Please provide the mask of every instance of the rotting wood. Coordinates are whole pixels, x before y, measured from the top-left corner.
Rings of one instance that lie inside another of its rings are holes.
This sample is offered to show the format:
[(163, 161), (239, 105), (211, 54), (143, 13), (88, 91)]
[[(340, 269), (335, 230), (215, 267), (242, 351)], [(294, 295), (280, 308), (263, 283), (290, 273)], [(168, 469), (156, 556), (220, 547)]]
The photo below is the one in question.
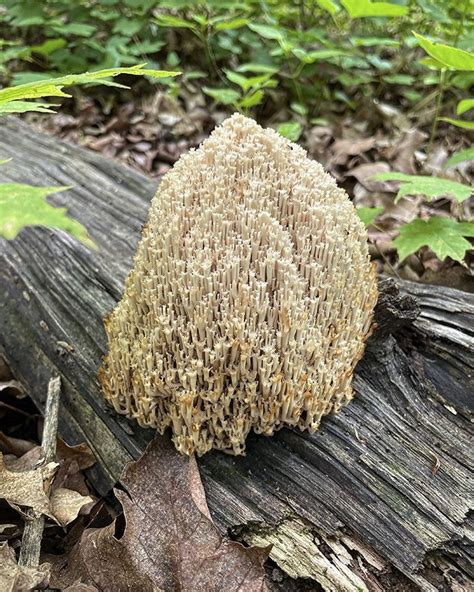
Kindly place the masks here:
[[(390, 578), (406, 576), (405, 589), (433, 591), (449, 583), (449, 577), (468, 589), (472, 570), (469, 509), (472, 505), (472, 447), (473, 339), (474, 296), (451, 289), (400, 282), (401, 295), (392, 280), (383, 280), (377, 315), (380, 327), (371, 340), (354, 376), (356, 399), (339, 414), (326, 418), (315, 435), (284, 429), (271, 438), (250, 436), (246, 457), (230, 457), (214, 451), (199, 460), (211, 512), (221, 528), (276, 537), (284, 524), (303, 524), (319, 550), (340, 573), (342, 559), (347, 578), (360, 579), (369, 590), (390, 589)], [(41, 134), (18, 121), (9, 120), (0, 127), (0, 159), (14, 157), (12, 162), (0, 168), (0, 180), (47, 185), (72, 185), (74, 189), (51, 196), (51, 203), (67, 206), (72, 215), (86, 226), (99, 248), (93, 253), (63, 232), (37, 228), (26, 229), (13, 241), (0, 243), (0, 286), (1, 344), (10, 366), (41, 409), (44, 405), (44, 393), (51, 373), (59, 373), (63, 379), (60, 433), (70, 443), (86, 440), (100, 461), (88, 476), (100, 492), (108, 490), (129, 458), (137, 458), (152, 434), (108, 410), (98, 390), (97, 371), (106, 347), (102, 318), (113, 308), (120, 295), (156, 183), (119, 164)], [(377, 568), (367, 557), (382, 558)], [(419, 317), (415, 309), (413, 296), (419, 304)], [(292, 575), (305, 573), (293, 567)]]

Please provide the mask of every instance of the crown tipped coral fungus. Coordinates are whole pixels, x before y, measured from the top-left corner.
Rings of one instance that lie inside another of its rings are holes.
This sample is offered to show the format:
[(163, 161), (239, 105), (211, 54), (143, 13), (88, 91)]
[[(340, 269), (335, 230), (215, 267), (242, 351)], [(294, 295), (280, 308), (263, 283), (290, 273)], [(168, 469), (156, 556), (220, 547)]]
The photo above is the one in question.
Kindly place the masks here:
[(163, 179), (154, 199), (122, 300), (105, 323), (110, 347), (101, 372), (104, 394), (117, 411), (137, 419), (141, 426), (153, 426), (162, 432), (170, 425), (177, 450), (200, 455), (214, 447), (236, 454), (244, 452), (246, 437), (250, 430), (269, 435), (286, 425), (315, 431), (323, 415), (338, 409), (352, 397), (351, 376), (369, 333), (377, 293), (375, 275), (369, 260), (365, 230), (346, 194), (318, 163), (307, 158), (305, 150), (239, 114), (226, 120), (198, 149), (183, 156)]

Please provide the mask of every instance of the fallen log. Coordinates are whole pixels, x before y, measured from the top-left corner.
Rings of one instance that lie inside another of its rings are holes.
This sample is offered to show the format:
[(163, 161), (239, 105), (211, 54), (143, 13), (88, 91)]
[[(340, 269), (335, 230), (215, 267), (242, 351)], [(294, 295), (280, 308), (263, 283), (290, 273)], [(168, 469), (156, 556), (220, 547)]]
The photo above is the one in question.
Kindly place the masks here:
[[(271, 438), (251, 435), (245, 457), (233, 457), (213, 451), (199, 460), (210, 509), (217, 524), (238, 539), (259, 544), (273, 543), (271, 558), (288, 575), (312, 580), (310, 589), (341, 590), (412, 590), (469, 589), (473, 578), (470, 510), (472, 505), (472, 413), (474, 332), (474, 296), (456, 290), (387, 279), (381, 281), (376, 318), (379, 325), (354, 376), (355, 398), (341, 413), (325, 418), (318, 432), (312, 435), (284, 429)], [(100, 493), (106, 493), (118, 478), (125, 462), (140, 455), (153, 433), (115, 414), (104, 404), (96, 375), (107, 346), (102, 319), (114, 307), (120, 295), (156, 183), (124, 166), (43, 134), (16, 119), (8, 119), (0, 126), (0, 159), (14, 158), (0, 169), (0, 182), (73, 186), (67, 191), (52, 195), (47, 201), (64, 207), (87, 228), (98, 249), (92, 251), (62, 231), (33, 227), (25, 228), (13, 242), (0, 239), (0, 348), (14, 374), (23, 384), (40, 409), (44, 408), (48, 380), (52, 374), (61, 374), (63, 390), (58, 431), (69, 444), (87, 441), (99, 461), (87, 476)], [(274, 582), (273, 589), (288, 589)]]

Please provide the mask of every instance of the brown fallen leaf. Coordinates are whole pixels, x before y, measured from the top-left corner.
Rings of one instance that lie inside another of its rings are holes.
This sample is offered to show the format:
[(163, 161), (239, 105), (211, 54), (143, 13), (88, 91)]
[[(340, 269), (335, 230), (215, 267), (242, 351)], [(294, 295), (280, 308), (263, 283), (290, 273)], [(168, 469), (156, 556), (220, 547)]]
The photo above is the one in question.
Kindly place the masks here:
[(168, 592), (265, 592), (263, 563), (268, 556), (268, 548), (246, 548), (239, 543), (223, 540), (210, 517), (196, 461), (178, 454), (167, 438), (156, 436), (139, 461), (126, 466), (121, 481), (127, 492), (116, 490), (115, 494), (122, 505), (125, 526), (121, 535), (115, 533), (120, 530), (121, 519), (101, 529), (87, 529), (70, 553), (59, 557), (49, 557), (53, 565), (52, 585), (63, 589), (77, 581), (94, 586), (101, 591), (139, 590), (143, 592), (162, 590)]
[(374, 163), (364, 163), (347, 171), (346, 176), (354, 176), (368, 191), (373, 192), (393, 191), (394, 185), (393, 183), (387, 182), (376, 181), (372, 178), (379, 173), (390, 171), (390, 166), (385, 162), (378, 162)]
[(388, 153), (388, 156), (392, 162), (392, 169), (398, 171), (408, 174), (416, 174), (415, 154), (416, 150), (424, 144), (427, 138), (427, 134), (415, 128), (411, 128), (403, 132), (398, 140), (391, 147)]
[(331, 147), (331, 151), (333, 155), (330, 163), (342, 165), (347, 161), (349, 156), (357, 156), (366, 152), (373, 148), (376, 142), (376, 137), (367, 137), (369, 138), (351, 139), (337, 139)]
[(64, 488), (57, 488), (52, 491), (50, 498), (50, 510), (55, 519), (59, 522), (60, 525), (65, 526), (77, 518), (80, 511), (85, 505), (89, 504), (94, 501), (91, 497), (82, 495), (76, 491)]
[(18, 457), (20, 457), (33, 448), (34, 448), (38, 445), (36, 443), (31, 441), (12, 437), (0, 432), (0, 449), (2, 452), (12, 454)]
[(3, 456), (0, 452), (0, 498), (4, 499), (10, 504), (14, 506), (19, 506), (30, 507), (38, 514), (50, 515), (49, 500), (44, 489), (44, 483), (46, 470), (50, 474), (54, 471), (55, 463), (50, 463), (44, 467), (30, 470), (20, 471), (13, 471), (6, 467)]
[(43, 589), (48, 586), (50, 575), (50, 564), (44, 563), (37, 567), (27, 567), (18, 565), (14, 551), (9, 545), (4, 544), (0, 546), (0, 590), (3, 592), (28, 592), (32, 590)]
[[(19, 458), (15, 461), (11, 461), (9, 468), (16, 471), (23, 470), (27, 468), (33, 468), (42, 457), (43, 454), (41, 446), (33, 442), (10, 437), (0, 432), (0, 450), (14, 455)], [(92, 452), (86, 443), (82, 443), (72, 446), (67, 445), (64, 441), (58, 438), (57, 443), (57, 457), (58, 461), (76, 461), (78, 465), (79, 470), (83, 470), (89, 468), (94, 465), (96, 461)]]
[(35, 446), (18, 457), (16, 455), (8, 454), (4, 454), (4, 465), (11, 471), (17, 472), (17, 473), (34, 469), (41, 464), (44, 457), (42, 449), (39, 445), (35, 445)]
[[(18, 459), (9, 460), (8, 464), (0, 452), (0, 498), (4, 498), (7, 502), (15, 508), (19, 506), (32, 508), (37, 515), (43, 514), (53, 519), (61, 525), (65, 526), (76, 519), (80, 509), (93, 501), (91, 497), (63, 487), (56, 488), (53, 486), (50, 498), (46, 493), (47, 487), (44, 483), (50, 481), (59, 466), (56, 462), (34, 467), (41, 462), (42, 455), (41, 447), (36, 447)], [(77, 466), (77, 461), (72, 461)]]

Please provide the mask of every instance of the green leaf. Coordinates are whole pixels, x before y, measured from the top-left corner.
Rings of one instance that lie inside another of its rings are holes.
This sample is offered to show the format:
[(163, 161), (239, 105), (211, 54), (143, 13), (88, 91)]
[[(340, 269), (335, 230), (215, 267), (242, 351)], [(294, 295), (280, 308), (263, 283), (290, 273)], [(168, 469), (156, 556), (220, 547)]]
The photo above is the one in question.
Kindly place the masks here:
[(11, 86), (18, 86), (18, 85), (47, 80), (55, 76), (53, 74), (45, 72), (21, 71), (23, 72), (16, 72), (13, 76), (11, 82)]
[(456, 109), (456, 115), (460, 115), (468, 111), (473, 108), (474, 108), (474, 99), (464, 99), (459, 102)]
[(457, 127), (469, 130), (474, 130), (474, 122), (466, 121), (453, 118), (445, 117), (441, 117), (440, 116), (439, 121), (444, 121), (449, 123)]
[(431, 69), (439, 70), (443, 70), (447, 68), (447, 66), (438, 60), (435, 59), (431, 57), (427, 56), (419, 60), (419, 63), (424, 66)]
[(316, 0), (316, 2), (322, 9), (327, 11), (329, 14), (333, 15), (337, 13), (340, 9), (338, 5), (331, 0)]
[(290, 109), (299, 115), (305, 117), (308, 115), (308, 107), (305, 105), (301, 103), (296, 102), (292, 102), (290, 105)]
[(474, 148), (467, 148), (456, 153), (451, 156), (446, 162), (445, 167), (449, 167), (453, 166), (462, 162), (470, 161), (474, 161)]
[(418, 219), (399, 227), (399, 236), (394, 240), (394, 244), (398, 251), (400, 262), (423, 246), (428, 246), (441, 261), (448, 256), (457, 261), (462, 262), (466, 251), (473, 247), (463, 236), (474, 236), (474, 223), (466, 222), (458, 222), (450, 218), (438, 217), (432, 217), (427, 221)]
[(284, 41), (284, 35), (283, 31), (276, 27), (268, 25), (256, 23), (249, 23), (248, 27), (262, 37), (267, 39), (271, 39), (280, 41)]
[(55, 106), (48, 103), (21, 101), (12, 101), (5, 104), (0, 104), (0, 114), (7, 113), (21, 113), (30, 112), (51, 113), (56, 112), (48, 107)]
[(406, 74), (402, 74), (398, 74), (388, 75), (384, 76), (384, 81), (393, 84), (399, 84), (405, 86), (410, 86), (414, 84), (415, 80), (414, 76)]
[(239, 102), (239, 106), (243, 108), (249, 108), (257, 105), (261, 103), (264, 97), (264, 91), (259, 89), (245, 97)]
[(433, 42), (421, 35), (413, 32), (421, 47), (435, 60), (449, 67), (459, 71), (474, 71), (474, 54), (466, 51), (443, 44)]
[[(267, 84), (270, 80), (270, 74), (265, 74), (258, 76), (246, 77), (239, 73), (228, 70), (224, 70), (226, 77), (232, 82), (236, 84), (241, 87), (244, 92), (247, 92), (252, 89), (257, 89), (263, 86), (268, 86)], [(270, 86), (276, 86), (276, 81), (273, 82)]]
[(273, 66), (266, 64), (251, 63), (243, 64), (236, 68), (237, 71), (245, 73), (247, 72), (260, 73), (264, 73), (273, 74), (278, 72), (278, 67)]
[(232, 30), (240, 28), (248, 24), (249, 23), (248, 19), (244, 18), (239, 18), (228, 21), (219, 22), (215, 26), (216, 31), (228, 30)]
[(30, 46), (31, 51), (39, 54), (44, 56), (48, 56), (53, 53), (53, 52), (66, 46), (67, 44), (66, 40), (62, 38), (58, 38), (56, 39), (49, 39), (38, 45), (34, 45)]
[(292, 52), (299, 60), (307, 64), (313, 63), (319, 60), (323, 60), (328, 59), (335, 57), (351, 55), (349, 52), (343, 50), (331, 49), (324, 49), (311, 51), (307, 52), (306, 50), (299, 48), (294, 48)]
[(13, 239), (24, 226), (37, 225), (58, 228), (65, 230), (89, 246), (95, 246), (82, 224), (66, 215), (66, 208), (54, 207), (45, 200), (47, 195), (69, 189), (69, 187), (36, 187), (22, 184), (4, 183), (0, 185), (0, 235), (8, 239)]
[(229, 80), (234, 83), (241, 87), (244, 91), (248, 90), (248, 81), (247, 77), (244, 76), (235, 72), (228, 70), (224, 70), (225, 74), (228, 79)]
[(142, 28), (144, 24), (143, 20), (123, 17), (116, 21), (113, 28), (113, 32), (122, 34), (128, 37), (131, 37), (139, 32)]
[(163, 27), (182, 28), (187, 28), (196, 30), (197, 26), (195, 23), (176, 16), (162, 14), (155, 16), (154, 21), (159, 25)]
[(278, 133), (284, 137), (294, 142), (298, 141), (301, 135), (303, 128), (299, 122), (294, 122), (291, 121), (280, 124), (277, 129)]
[[(68, 86), (95, 83), (126, 88), (128, 88), (107, 79), (123, 74), (134, 75), (145, 75), (154, 78), (162, 78), (179, 75), (179, 72), (172, 72), (148, 69), (144, 69), (144, 64), (128, 67), (106, 69), (94, 72), (88, 72), (81, 74), (77, 74), (23, 84), (17, 86), (0, 89), (0, 112), (8, 112), (5, 107), (12, 102), (53, 96), (66, 97), (70, 96), (62, 91), (63, 87)], [(31, 107), (32, 112), (36, 110), (36, 103), (32, 102)]]
[(341, 0), (342, 4), (349, 14), (351, 18), (374, 17), (387, 17), (402, 16), (409, 12), (407, 7), (389, 3), (387, 2), (373, 2), (370, 0)]
[(161, 49), (167, 43), (163, 40), (154, 40), (152, 41), (148, 40), (144, 40), (144, 41), (132, 44), (134, 45), (129, 48), (131, 55), (142, 56), (148, 54), (155, 53)]
[(357, 214), (361, 220), (367, 227), (373, 224), (375, 219), (384, 209), (383, 207), (359, 207), (355, 209)]
[(203, 92), (217, 101), (225, 105), (234, 104), (239, 100), (241, 96), (240, 93), (232, 89), (224, 88), (218, 88), (202, 87)]
[(361, 46), (365, 47), (380, 46), (399, 46), (401, 42), (396, 39), (385, 37), (351, 37), (353, 44), (357, 47)]
[(83, 23), (68, 23), (66, 24), (62, 23), (56, 26), (52, 26), (52, 29), (56, 32), (63, 35), (74, 35), (84, 37), (89, 37), (97, 30), (96, 26)]
[(436, 177), (409, 175), (397, 172), (387, 172), (375, 175), (372, 179), (380, 181), (400, 181), (401, 183), (397, 196), (396, 201), (406, 195), (424, 195), (430, 198), (436, 198), (448, 195), (455, 198), (458, 202), (462, 202), (470, 197), (474, 189), (463, 184), (450, 180)]

